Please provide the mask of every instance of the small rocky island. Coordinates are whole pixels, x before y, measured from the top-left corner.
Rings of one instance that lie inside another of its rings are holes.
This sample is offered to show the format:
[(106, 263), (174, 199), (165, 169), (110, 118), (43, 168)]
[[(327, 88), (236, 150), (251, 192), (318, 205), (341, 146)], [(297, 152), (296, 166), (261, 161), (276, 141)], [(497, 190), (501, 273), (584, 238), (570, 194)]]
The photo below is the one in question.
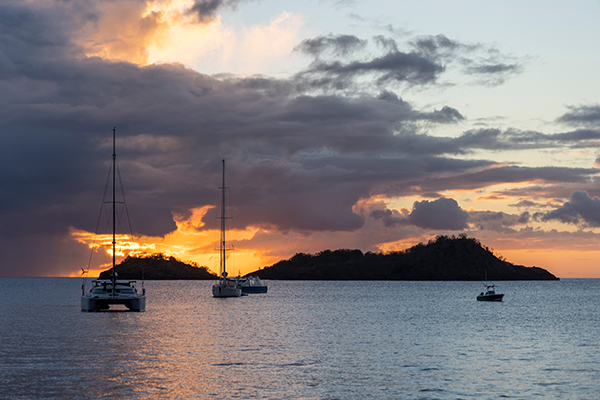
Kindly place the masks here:
[(249, 274), (258, 276), (262, 279), (283, 280), (431, 280), (483, 281), (487, 274), (487, 279), (496, 281), (505, 280), (559, 280), (556, 276), (541, 268), (516, 265), (494, 255), (490, 249), (482, 245), (477, 239), (460, 235), (456, 237), (439, 236), (427, 244), (421, 243), (403, 251), (384, 254), (368, 252), (364, 254), (359, 250), (326, 250), (314, 255), (301, 253), (297, 254), (291, 258)]
[[(115, 267), (118, 279), (129, 280), (212, 280), (218, 279), (217, 275), (211, 272), (204, 266), (199, 266), (194, 263), (189, 264), (178, 260), (174, 257), (160, 253), (151, 255), (138, 257), (128, 257)], [(111, 269), (102, 272), (99, 276), (99, 279), (111, 279)]]

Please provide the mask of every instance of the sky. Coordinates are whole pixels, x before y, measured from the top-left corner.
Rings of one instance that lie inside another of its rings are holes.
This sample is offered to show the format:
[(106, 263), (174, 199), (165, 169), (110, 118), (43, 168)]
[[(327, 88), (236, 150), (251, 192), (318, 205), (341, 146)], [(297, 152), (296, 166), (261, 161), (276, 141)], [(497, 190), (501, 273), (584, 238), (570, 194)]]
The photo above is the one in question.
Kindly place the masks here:
[(116, 127), (117, 159), (133, 235), (121, 237), (117, 255), (162, 253), (218, 271), (218, 212), (223, 158), (226, 162), (229, 254), (231, 272), (244, 274), (300, 253), (345, 248), (376, 252), (401, 250), (440, 235), (474, 237), (500, 257), (516, 264), (541, 267), (562, 278), (600, 278), (600, 85), (598, 41), (600, 1), (422, 1), (122, 0), (5, 0), (0, 3), (0, 133), (2, 141), (0, 164), (0, 276), (79, 276), (82, 268), (96, 273), (111, 262), (105, 238), (94, 239), (112, 152), (112, 128)]

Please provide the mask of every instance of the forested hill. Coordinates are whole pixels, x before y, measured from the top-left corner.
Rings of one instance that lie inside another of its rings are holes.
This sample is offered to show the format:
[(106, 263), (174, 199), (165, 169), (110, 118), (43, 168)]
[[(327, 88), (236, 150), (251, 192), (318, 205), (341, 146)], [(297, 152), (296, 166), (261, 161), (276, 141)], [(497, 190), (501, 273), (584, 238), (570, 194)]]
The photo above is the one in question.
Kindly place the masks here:
[(364, 254), (359, 250), (326, 250), (314, 255), (301, 253), (297, 254), (288, 260), (284, 260), (248, 275), (256, 275), (263, 279), (286, 280), (480, 280), (484, 280), (487, 272), (487, 280), (557, 280), (558, 278), (542, 268), (515, 265), (496, 256), (486, 247), (482, 246), (479, 240), (462, 235), (458, 237), (439, 236), (427, 244), (421, 243), (403, 251), (384, 254), (368, 252)]
[[(160, 253), (151, 255), (138, 257), (128, 257), (115, 267), (118, 279), (129, 280), (139, 280), (143, 279), (150, 280), (177, 280), (181, 279), (194, 280), (211, 280), (218, 279), (217, 275), (211, 272), (204, 266), (201, 267), (194, 264), (187, 264), (173, 257), (168, 257)], [(111, 279), (111, 269), (100, 273), (99, 279)]]

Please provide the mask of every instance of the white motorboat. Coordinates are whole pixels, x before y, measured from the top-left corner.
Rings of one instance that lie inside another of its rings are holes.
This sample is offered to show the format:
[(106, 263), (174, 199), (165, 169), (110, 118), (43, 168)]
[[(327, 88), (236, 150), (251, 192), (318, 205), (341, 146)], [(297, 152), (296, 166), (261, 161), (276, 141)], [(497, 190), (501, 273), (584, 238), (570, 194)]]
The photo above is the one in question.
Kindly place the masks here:
[(135, 281), (117, 280), (117, 275), (115, 271), (116, 259), (116, 184), (116, 154), (115, 143), (116, 129), (113, 128), (112, 181), (112, 277), (108, 280), (96, 280), (92, 281), (92, 288), (86, 293), (85, 279), (82, 286), (81, 307), (81, 311), (97, 311), (108, 310), (111, 305), (119, 304), (124, 305), (131, 311), (145, 311), (146, 302), (145, 289), (142, 289), (140, 294), (135, 286)]
[(237, 278), (240, 284), (242, 289), (242, 293), (246, 294), (249, 293), (266, 293), (268, 289), (267, 285), (262, 283), (262, 282), (258, 276), (251, 276), (247, 277), (239, 277)]
[(477, 296), (477, 300), (480, 301), (502, 301), (503, 299), (504, 294), (497, 294), (495, 291), (495, 286), (492, 284), (486, 284), (486, 291), (481, 293)]
[(214, 297), (240, 297), (242, 294), (242, 289), (237, 279), (228, 278), (228, 275), (226, 271), (226, 226), (225, 222), (227, 218), (225, 214), (225, 188), (226, 190), (225, 181), (225, 160), (222, 160), (223, 170), (222, 185), (220, 189), (222, 190), (221, 214), (220, 219), (221, 219), (220, 250), (220, 275), (219, 282), (212, 286), (212, 292)]

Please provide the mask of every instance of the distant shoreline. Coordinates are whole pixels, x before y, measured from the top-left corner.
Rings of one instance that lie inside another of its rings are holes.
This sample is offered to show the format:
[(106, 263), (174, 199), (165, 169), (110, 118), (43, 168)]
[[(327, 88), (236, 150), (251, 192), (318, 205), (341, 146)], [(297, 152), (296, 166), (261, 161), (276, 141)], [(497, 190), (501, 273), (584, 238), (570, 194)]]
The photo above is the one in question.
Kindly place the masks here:
[(426, 244), (421, 243), (403, 251), (384, 254), (345, 249), (332, 251), (326, 250), (316, 254), (299, 253), (288, 259), (249, 274), (258, 276), (262, 279), (281, 280), (331, 280), (342, 281), (347, 280), (372, 281), (480, 281), (491, 280), (495, 281), (522, 280), (558, 280), (560, 279), (543, 268), (515, 265), (494, 255), (490, 249), (484, 246), (476, 239), (461, 235), (457, 237), (440, 236)]
[[(493, 254), (491, 250), (483, 245), (476, 239), (461, 235), (457, 237), (440, 236), (426, 244), (421, 243), (403, 251), (384, 254), (345, 249), (335, 250), (325, 250), (316, 254), (299, 253), (287, 260), (280, 261), (272, 265), (245, 275), (252, 275), (269, 280), (293, 281), (297, 280), (310, 281), (484, 281), (490, 281), (555, 280), (561, 279), (544, 269), (513, 264)], [(136, 257), (128, 257), (116, 267), (118, 279), (139, 280), (217, 280), (218, 276), (203, 266), (185, 263), (175, 258), (159, 254)], [(100, 273), (99, 279), (111, 279), (111, 269)]]

